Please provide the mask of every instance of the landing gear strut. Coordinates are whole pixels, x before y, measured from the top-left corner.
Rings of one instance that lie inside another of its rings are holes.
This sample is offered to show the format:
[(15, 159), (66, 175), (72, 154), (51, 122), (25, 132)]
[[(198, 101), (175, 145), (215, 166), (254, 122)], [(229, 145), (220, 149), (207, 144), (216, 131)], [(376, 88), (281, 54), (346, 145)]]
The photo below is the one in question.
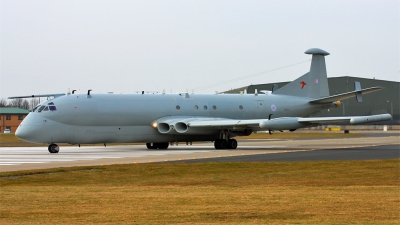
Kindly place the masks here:
[(51, 153), (58, 153), (59, 151), (59, 146), (57, 144), (53, 144), (53, 143), (48, 146), (48, 151)]
[(236, 140), (234, 139), (230, 139), (230, 137), (229, 130), (222, 130), (220, 134), (220, 139), (218, 139), (214, 141), (214, 145), (215, 149), (236, 149), (238, 145)]
[(165, 142), (161, 143), (146, 143), (146, 147), (149, 149), (167, 149), (169, 147), (169, 143), (168, 142)]

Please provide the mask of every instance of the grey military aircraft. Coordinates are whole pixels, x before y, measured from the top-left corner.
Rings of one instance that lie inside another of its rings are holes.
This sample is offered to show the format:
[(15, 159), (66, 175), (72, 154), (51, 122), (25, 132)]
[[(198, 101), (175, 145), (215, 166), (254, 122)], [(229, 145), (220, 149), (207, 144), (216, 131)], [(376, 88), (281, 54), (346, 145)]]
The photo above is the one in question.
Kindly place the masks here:
[(92, 94), (90, 89), (85, 95), (72, 93), (8, 97), (12, 98), (22, 98), (47, 96), (52, 98), (41, 103), (32, 110), (19, 126), (16, 132), (17, 137), (28, 142), (43, 143), (49, 144), (48, 149), (50, 153), (59, 153), (59, 147), (56, 143), (82, 144), (87, 143), (120, 143), (145, 142), (148, 149), (167, 149), (170, 143), (179, 142), (213, 141), (216, 149), (236, 149), (238, 145), (233, 137), (250, 135), (253, 131), (270, 131), (294, 130), (329, 122), (340, 122), (356, 124), (389, 120), (393, 117), (389, 114), (353, 117), (305, 117), (321, 110), (340, 106), (340, 100), (356, 97), (358, 102), (362, 101), (362, 94), (378, 91), (384, 87), (374, 87), (362, 89), (360, 83), (356, 82), (354, 91), (330, 96), (326, 71), (325, 58), (329, 53), (321, 49), (311, 48), (304, 53), (312, 55), (310, 71), (288, 84), (279, 89), (273, 88), (272, 92), (249, 94), (199, 94), (187, 93), (167, 94), (163, 93), (153, 94), (140, 93), (136, 94)]

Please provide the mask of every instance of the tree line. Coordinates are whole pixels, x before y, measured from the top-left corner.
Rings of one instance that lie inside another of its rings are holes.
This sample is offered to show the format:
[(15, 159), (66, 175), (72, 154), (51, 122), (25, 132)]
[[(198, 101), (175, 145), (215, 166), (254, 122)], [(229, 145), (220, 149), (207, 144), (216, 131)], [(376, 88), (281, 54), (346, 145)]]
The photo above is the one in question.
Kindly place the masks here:
[(8, 100), (3, 98), (1, 99), (0, 100), (0, 107), (11, 107), (20, 108), (24, 109), (31, 110), (40, 103), (40, 100), (37, 98), (32, 98), (28, 100), (26, 99), (19, 98)]

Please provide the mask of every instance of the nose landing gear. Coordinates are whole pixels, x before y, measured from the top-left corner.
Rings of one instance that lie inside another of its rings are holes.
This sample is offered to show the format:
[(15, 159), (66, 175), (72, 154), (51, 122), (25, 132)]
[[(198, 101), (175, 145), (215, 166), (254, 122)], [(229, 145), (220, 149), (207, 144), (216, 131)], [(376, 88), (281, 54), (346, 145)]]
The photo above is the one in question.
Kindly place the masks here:
[(53, 143), (48, 146), (48, 151), (51, 153), (58, 153), (59, 151), (59, 146), (56, 144)]

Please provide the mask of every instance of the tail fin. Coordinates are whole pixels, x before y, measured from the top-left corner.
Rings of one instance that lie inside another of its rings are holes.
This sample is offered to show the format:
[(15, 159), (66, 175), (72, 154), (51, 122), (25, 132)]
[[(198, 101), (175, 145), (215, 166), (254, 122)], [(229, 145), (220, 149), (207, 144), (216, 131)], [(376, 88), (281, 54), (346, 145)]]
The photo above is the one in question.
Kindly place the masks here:
[(329, 90), (327, 76), (325, 61), (325, 56), (330, 54), (322, 49), (315, 48), (311, 48), (304, 53), (307, 54), (312, 54), (312, 60), (311, 64), (310, 71), (292, 82), (286, 85), (274, 92), (274, 94), (290, 95), (294, 96), (314, 98), (318, 98), (325, 97), (329, 96)]

